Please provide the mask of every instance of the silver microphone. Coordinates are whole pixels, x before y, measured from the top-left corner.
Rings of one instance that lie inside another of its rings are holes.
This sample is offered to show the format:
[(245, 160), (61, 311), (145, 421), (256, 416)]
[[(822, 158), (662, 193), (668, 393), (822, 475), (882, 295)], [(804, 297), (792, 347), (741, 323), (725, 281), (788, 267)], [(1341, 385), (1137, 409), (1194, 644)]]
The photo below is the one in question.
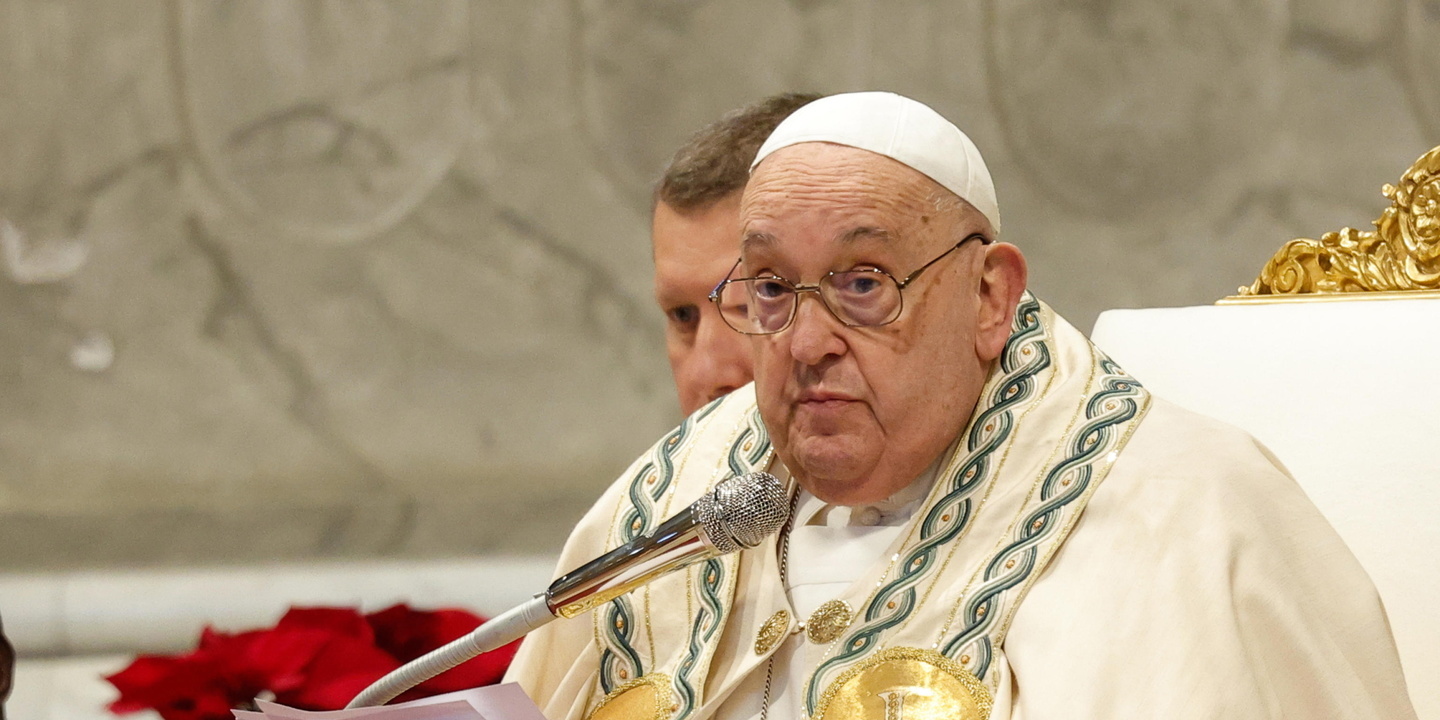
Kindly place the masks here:
[(555, 580), (545, 592), (481, 625), (474, 631), (391, 672), (357, 695), (346, 708), (381, 705), (407, 690), (478, 655), (507, 644), (559, 617), (573, 618), (668, 573), (720, 555), (755, 546), (784, 526), (791, 510), (785, 490), (775, 477), (765, 472), (754, 472), (725, 480), (681, 512), (663, 522), (654, 532), (629, 542)]
[(758, 545), (766, 537), (778, 531), (788, 518), (789, 506), (784, 488), (774, 476), (764, 472), (753, 472), (726, 480), (684, 510), (665, 521), (653, 533), (635, 539), (557, 579), (544, 594), (548, 608), (557, 617), (572, 618), (628, 592), (660, 576), (702, 560)]

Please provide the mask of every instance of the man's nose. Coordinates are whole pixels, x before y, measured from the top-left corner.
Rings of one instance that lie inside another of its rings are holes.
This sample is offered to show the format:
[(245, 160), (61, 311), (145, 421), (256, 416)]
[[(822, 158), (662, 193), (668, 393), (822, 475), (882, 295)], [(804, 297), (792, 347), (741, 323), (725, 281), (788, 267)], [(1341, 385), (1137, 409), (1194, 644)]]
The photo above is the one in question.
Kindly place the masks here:
[(838, 333), (845, 327), (825, 305), (819, 293), (805, 293), (799, 295), (794, 317), (790, 326), (784, 332), (790, 334), (789, 342), (791, 355), (798, 361), (806, 365), (816, 365), (828, 357), (842, 355), (847, 347)]

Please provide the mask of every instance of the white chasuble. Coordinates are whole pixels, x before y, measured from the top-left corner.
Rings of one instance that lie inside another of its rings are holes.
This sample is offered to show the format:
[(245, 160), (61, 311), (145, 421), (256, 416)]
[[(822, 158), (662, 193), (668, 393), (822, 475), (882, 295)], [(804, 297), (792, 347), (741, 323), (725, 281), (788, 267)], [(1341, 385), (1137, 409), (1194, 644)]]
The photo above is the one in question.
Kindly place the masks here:
[[(1027, 293), (1017, 310), (1011, 337), (991, 371), (969, 425), (921, 485), (929, 488), (897, 529), (846, 530), (828, 537), (853, 566), (838, 584), (829, 568), (790, 568), (793, 597), (781, 579), (780, 559), (834, 563), (835, 557), (783, 553), (779, 536), (749, 551), (696, 564), (571, 621), (557, 621), (528, 637), (507, 677), (521, 683), (551, 720), (627, 718), (814, 719), (1047, 718), (1412, 718), (1393, 644), (1373, 587), (1338, 538), (1273, 459), (1242, 432), (1158, 402), (1065, 322)], [(695, 413), (627, 470), (578, 525), (559, 561), (563, 572), (648, 531), (728, 476), (776, 465), (749, 386)], [(794, 580), (835, 595), (819, 605)]]

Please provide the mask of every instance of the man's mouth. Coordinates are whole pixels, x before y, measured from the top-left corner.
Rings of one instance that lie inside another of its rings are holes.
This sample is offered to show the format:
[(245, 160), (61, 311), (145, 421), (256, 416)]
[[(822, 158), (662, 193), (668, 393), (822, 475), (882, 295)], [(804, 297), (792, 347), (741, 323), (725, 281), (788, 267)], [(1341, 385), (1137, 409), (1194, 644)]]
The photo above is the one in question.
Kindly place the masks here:
[(797, 404), (814, 408), (838, 408), (859, 401), (855, 397), (842, 393), (826, 391), (806, 391), (799, 396)]

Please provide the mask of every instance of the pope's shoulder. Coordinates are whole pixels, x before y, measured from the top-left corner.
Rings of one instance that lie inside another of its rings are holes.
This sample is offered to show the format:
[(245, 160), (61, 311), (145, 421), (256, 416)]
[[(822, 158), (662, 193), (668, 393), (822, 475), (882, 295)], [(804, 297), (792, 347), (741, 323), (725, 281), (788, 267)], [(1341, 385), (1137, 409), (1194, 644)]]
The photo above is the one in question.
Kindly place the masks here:
[(1398, 661), (1378, 594), (1363, 568), (1326, 518), (1271, 452), (1246, 431), (1155, 398), (1063, 545), (1018, 609), (1004, 645), (1027, 716), (1204, 718), (1337, 717), (1356, 718), (1409, 717)]
[(1203, 523), (1210, 526), (1265, 524), (1277, 521), (1276, 513), (1318, 521), (1319, 512), (1279, 459), (1255, 437), (1234, 425), (1182, 408), (1161, 398), (1152, 398), (1151, 407), (1116, 461), (1114, 467), (1091, 502), (1090, 510), (1120, 510), (1123, 505), (1139, 519), (1164, 522), (1172, 531), (1176, 524)]

